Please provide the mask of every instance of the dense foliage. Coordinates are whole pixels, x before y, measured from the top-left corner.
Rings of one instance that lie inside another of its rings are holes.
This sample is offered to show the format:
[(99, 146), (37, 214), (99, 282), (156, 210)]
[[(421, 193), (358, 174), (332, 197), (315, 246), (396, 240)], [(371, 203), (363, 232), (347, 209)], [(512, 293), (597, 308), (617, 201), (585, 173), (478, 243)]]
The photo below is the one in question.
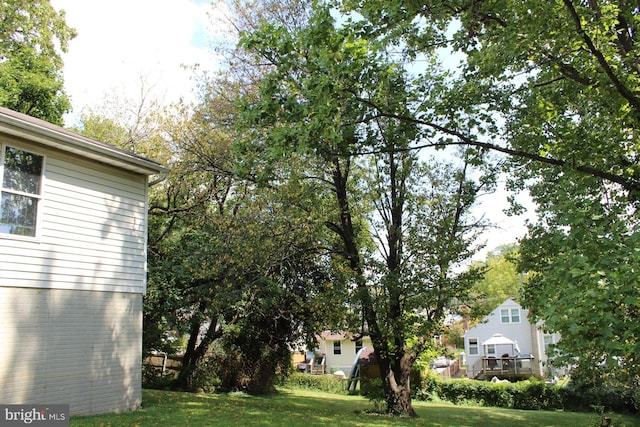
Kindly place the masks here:
[(67, 50), (68, 42), (76, 35), (75, 30), (67, 26), (63, 12), (57, 12), (47, 0), (5, 0), (0, 3), (0, 105), (61, 126), (64, 113), (70, 110), (71, 104), (63, 89), (64, 81), (62, 73), (63, 62), (60, 54)]
[[(524, 1), (498, 0), (445, 2), (424, 0), (408, 4), (381, 0), (345, 1), (343, 6), (357, 10), (352, 19), (364, 35), (394, 47), (416, 72), (413, 91), (424, 95), (417, 110), (403, 119), (420, 126), (424, 146), (462, 145), (481, 148), (505, 155), (505, 170), (511, 176), (510, 187), (514, 192), (527, 188), (538, 207), (538, 215), (520, 249), (522, 271), (530, 272), (523, 301), (537, 320), (544, 320), (547, 328), (562, 334), (558, 362), (578, 364), (584, 376), (594, 382), (614, 379), (634, 385), (639, 379), (638, 362), (640, 332), (635, 318), (640, 307), (638, 195), (640, 191), (638, 120), (640, 112), (638, 33), (638, 4), (632, 1)], [(430, 66), (435, 51), (445, 73)], [(379, 115), (398, 116), (377, 104)]]
[[(467, 214), (477, 195), (495, 184), (494, 160), (499, 160), (513, 193), (528, 189), (539, 214), (519, 248), (519, 268), (527, 275), (521, 302), (552, 331), (562, 334), (556, 361), (577, 366), (574, 374), (586, 384), (615, 384), (632, 389), (639, 382), (640, 324), (636, 321), (640, 307), (640, 223), (638, 219), (640, 180), (638, 125), (640, 114), (637, 2), (555, 0), (546, 2), (509, 0), (392, 2), (385, 0), (350, 0), (309, 9), (307, 3), (265, 1), (262, 10), (240, 0), (243, 36), (224, 77), (238, 86), (236, 94), (205, 92), (198, 116), (179, 125), (188, 130), (175, 137), (175, 171), (153, 199), (151, 226), (149, 320), (160, 331), (171, 324), (195, 337), (205, 324), (204, 341), (188, 343), (188, 363), (202, 361), (210, 343), (229, 333), (226, 343), (242, 361), (260, 357), (273, 336), (254, 325), (279, 325), (269, 317), (252, 317), (284, 306), (291, 322), (283, 329), (293, 341), (322, 322), (312, 316), (332, 305), (343, 309), (328, 311), (323, 323), (370, 334), (380, 359), (389, 412), (411, 414), (408, 372), (454, 302), (463, 302), (478, 270), (461, 273), (458, 265), (474, 252), (474, 221)], [(456, 162), (447, 166), (439, 152), (434, 159), (418, 156), (418, 148), (461, 146)], [(215, 102), (235, 98), (242, 94), (241, 112)], [(246, 336), (261, 340), (261, 345), (250, 346)], [(319, 296), (300, 305), (303, 295)], [(231, 123), (244, 125), (240, 135)], [(494, 293), (512, 296), (513, 289)], [(295, 9), (299, 16), (282, 12)]]
[(593, 411), (597, 412), (610, 411), (621, 413), (634, 413), (638, 411), (637, 391), (633, 388), (628, 388), (603, 385), (572, 385), (564, 386), (550, 385), (535, 379), (513, 383), (495, 383), (483, 381), (463, 380), (450, 380), (444, 381), (431, 379), (428, 384), (423, 384), (417, 395), (417, 399), (430, 400), (442, 400), (461, 405), (475, 405), (530, 410), (557, 410), (580, 411)]
[(292, 373), (283, 383), (282, 385), (287, 388), (321, 391), (326, 392), (340, 394), (347, 394), (345, 380), (334, 376), (326, 375), (313, 375), (302, 373)]
[[(315, 329), (316, 320), (331, 313), (334, 309), (317, 301), (334, 276), (324, 258), (326, 250), (322, 245), (322, 228), (314, 222), (315, 217), (305, 207), (310, 201), (304, 184), (260, 186), (250, 179), (239, 176), (233, 171), (239, 161), (231, 147), (234, 134), (226, 115), (233, 112), (225, 97), (214, 96), (201, 105), (186, 126), (177, 127), (174, 139), (179, 150), (172, 173), (156, 195), (152, 211), (150, 265), (149, 326), (158, 329), (169, 326), (179, 333), (188, 335), (182, 369), (175, 385), (187, 389), (196, 388), (199, 365), (210, 358), (210, 351), (215, 348), (218, 355), (220, 387), (227, 390), (238, 389), (260, 394), (272, 392), (278, 374), (287, 372), (290, 366), (290, 351)], [(296, 167), (289, 161), (288, 174)]]
[(382, 104), (397, 115), (404, 115), (413, 109), (416, 94), (407, 92), (408, 77), (377, 43), (360, 38), (358, 32), (337, 25), (328, 7), (317, 7), (305, 27), (293, 29), (269, 23), (242, 37), (240, 46), (254, 54), (256, 63), (269, 64), (259, 84), (258, 96), (244, 97), (242, 105), (242, 123), (250, 130), (247, 138), (237, 145), (239, 150), (261, 154), (246, 168), (259, 172), (267, 181), (284, 179), (272, 173), (272, 165), (289, 156), (300, 156), (306, 160), (305, 179), (316, 183), (326, 198), (322, 220), (331, 234), (332, 261), (345, 275), (348, 285), (344, 289), (352, 316), (335, 326), (371, 336), (379, 365), (389, 413), (414, 415), (410, 394), (410, 373), (418, 357), (430, 345), (432, 336), (440, 331), (448, 309), (469, 287), (478, 276), (478, 269), (455, 269), (477, 249), (475, 238), (482, 223), (472, 218), (470, 211), (479, 193), (493, 187), (495, 174), (484, 162), (482, 153), (475, 150), (460, 151), (452, 161), (419, 156), (410, 149), (419, 135), (414, 124), (391, 117), (379, 117), (373, 105)]

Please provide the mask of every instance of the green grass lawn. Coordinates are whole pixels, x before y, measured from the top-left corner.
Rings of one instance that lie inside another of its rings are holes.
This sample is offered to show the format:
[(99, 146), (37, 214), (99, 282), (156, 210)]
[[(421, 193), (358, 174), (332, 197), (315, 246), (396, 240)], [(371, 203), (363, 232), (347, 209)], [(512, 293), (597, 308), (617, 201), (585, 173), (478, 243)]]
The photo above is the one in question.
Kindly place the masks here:
[[(71, 418), (70, 426), (75, 427), (93, 426), (112, 427), (130, 426), (151, 427), (174, 426), (178, 427), (197, 426), (315, 426), (330, 427), (351, 426), (449, 426), (453, 427), (468, 426), (496, 427), (511, 426), (600, 426), (600, 416), (595, 414), (563, 412), (513, 410), (418, 402), (414, 402), (414, 407), (419, 415), (419, 419), (395, 418), (369, 414), (364, 412), (373, 408), (372, 404), (364, 398), (356, 396), (346, 396), (299, 390), (282, 390), (276, 395), (264, 397), (249, 396), (244, 394), (212, 395), (182, 393), (152, 390), (143, 390), (143, 409), (130, 413)], [(640, 417), (612, 415), (614, 426), (640, 426)]]

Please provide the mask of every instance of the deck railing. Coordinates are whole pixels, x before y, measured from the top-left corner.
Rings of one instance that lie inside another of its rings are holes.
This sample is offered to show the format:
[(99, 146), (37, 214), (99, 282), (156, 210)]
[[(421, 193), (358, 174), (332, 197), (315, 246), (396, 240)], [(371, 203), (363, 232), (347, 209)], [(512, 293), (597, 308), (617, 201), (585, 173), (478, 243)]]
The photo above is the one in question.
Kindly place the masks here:
[(515, 357), (503, 357), (499, 358), (493, 357), (482, 357), (482, 370), (487, 378), (493, 375), (510, 376), (534, 376), (534, 368), (533, 357), (513, 356)]

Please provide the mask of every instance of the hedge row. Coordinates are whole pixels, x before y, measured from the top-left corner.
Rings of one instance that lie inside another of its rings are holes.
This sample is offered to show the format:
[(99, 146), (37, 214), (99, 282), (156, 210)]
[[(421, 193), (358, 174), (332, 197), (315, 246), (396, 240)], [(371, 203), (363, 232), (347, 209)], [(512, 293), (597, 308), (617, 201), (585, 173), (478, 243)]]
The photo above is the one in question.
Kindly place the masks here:
[(293, 388), (311, 390), (340, 394), (346, 394), (345, 388), (346, 386), (344, 380), (335, 377), (331, 375), (314, 375), (294, 372), (287, 377), (283, 385), (289, 388)]
[[(597, 412), (610, 411), (618, 413), (638, 413), (640, 401), (640, 388), (635, 389), (605, 386), (600, 387), (572, 386), (562, 387), (554, 385), (549, 385), (542, 381), (533, 379), (512, 383), (496, 383), (464, 379), (443, 381), (436, 376), (428, 375), (416, 389), (413, 394), (415, 399), (428, 401), (441, 400), (460, 405), (474, 405), (531, 410), (550, 410), (593, 411)], [(344, 381), (329, 375), (313, 375), (293, 372), (284, 382), (285, 387), (321, 391), (340, 394), (346, 394)], [(363, 385), (362, 393), (373, 400), (377, 395)], [(379, 386), (379, 382), (371, 382)]]
[(635, 391), (631, 389), (608, 387), (560, 387), (553, 385), (548, 385), (541, 381), (533, 379), (514, 383), (495, 383), (471, 380), (453, 380), (441, 381), (428, 378), (421, 389), (416, 391), (416, 400), (443, 400), (458, 404), (475, 404), (486, 406), (520, 409), (537, 410), (541, 409), (550, 410), (593, 411), (608, 411), (632, 413), (637, 412), (637, 408), (634, 396)]

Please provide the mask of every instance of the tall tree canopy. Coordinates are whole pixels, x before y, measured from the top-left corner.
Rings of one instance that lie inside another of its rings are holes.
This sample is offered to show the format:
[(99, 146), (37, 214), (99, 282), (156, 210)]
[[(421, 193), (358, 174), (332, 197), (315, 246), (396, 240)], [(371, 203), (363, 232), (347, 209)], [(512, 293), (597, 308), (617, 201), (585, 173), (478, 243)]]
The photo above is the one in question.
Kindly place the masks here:
[[(331, 288), (332, 274), (320, 236), (325, 230), (312, 211), (323, 206), (315, 191), (303, 182), (287, 181), (282, 184), (260, 187), (250, 178), (240, 177), (235, 173), (237, 158), (231, 143), (237, 137), (232, 125), (235, 112), (232, 101), (239, 86), (216, 80), (204, 87), (201, 103), (194, 106), (177, 106), (162, 108), (141, 89), (139, 99), (109, 99), (107, 105), (83, 113), (82, 132), (103, 139), (140, 154), (163, 159), (172, 168), (165, 180), (150, 188), (148, 291), (144, 303), (144, 351), (176, 351), (165, 334), (170, 330), (187, 338), (180, 373), (172, 386), (190, 390), (218, 386), (224, 390), (240, 389), (259, 394), (272, 392), (277, 375), (290, 369), (290, 351), (314, 330), (323, 328), (340, 300)], [(296, 163), (289, 159), (283, 166), (275, 165), (273, 170), (288, 174), (296, 172)], [(331, 291), (334, 306), (323, 303), (329, 299), (315, 296)]]
[(5, 0), (0, 3), (0, 105), (56, 124), (61, 126), (64, 113), (70, 110), (71, 104), (63, 89), (64, 82), (62, 72), (63, 64), (61, 53), (66, 52), (68, 43), (76, 34), (75, 30), (67, 26), (64, 17), (64, 12), (57, 12), (47, 0)]
[(524, 274), (518, 272), (517, 258), (518, 254), (518, 246), (514, 244), (500, 246), (488, 253), (486, 260), (477, 263), (475, 267), (486, 270), (483, 279), (474, 284), (469, 294), (464, 300), (466, 309), (464, 314), (469, 316), (472, 323), (477, 322), (487, 315), (508, 298), (520, 302), (522, 291), (522, 286), (525, 278)]
[[(223, 389), (241, 389), (260, 394), (272, 392), (277, 373), (290, 369), (290, 352), (314, 326), (316, 320), (323, 314), (329, 316), (332, 310), (315, 303), (315, 295), (323, 293), (332, 276), (324, 259), (325, 249), (320, 246), (318, 234), (323, 231), (313, 222), (314, 216), (305, 206), (315, 194), (304, 185), (277, 185), (260, 187), (251, 179), (240, 177), (234, 172), (237, 159), (231, 145), (235, 135), (230, 119), (235, 113), (231, 103), (236, 86), (224, 89), (216, 85), (191, 117), (188, 125), (177, 129), (174, 139), (179, 150), (175, 176), (170, 177), (170, 191), (154, 210), (154, 232), (153, 279), (160, 292), (158, 301), (161, 305), (165, 287), (169, 283), (168, 295), (176, 295), (175, 303), (167, 313), (175, 319), (174, 326), (190, 334), (177, 384), (191, 390), (198, 381), (197, 373), (216, 344), (226, 355), (216, 363)], [(284, 173), (294, 173), (297, 164), (290, 158)]]
[[(253, 130), (249, 138), (237, 146), (239, 150), (259, 153), (247, 167), (248, 171), (258, 171), (270, 181), (283, 179), (273, 175), (271, 164), (293, 156), (306, 159), (305, 173), (291, 178), (318, 182), (328, 202), (323, 222), (332, 233), (333, 263), (348, 279), (349, 310), (357, 322), (346, 326), (371, 337), (381, 369), (388, 412), (415, 415), (411, 405), (409, 375), (415, 361), (441, 327), (449, 305), (469, 287), (475, 277), (475, 270), (456, 275), (454, 267), (474, 253), (475, 222), (470, 220), (469, 210), (481, 188), (493, 185), (491, 172), (477, 182), (470, 179), (472, 166), (481, 164), (482, 153), (470, 149), (462, 153), (459, 163), (449, 167), (442, 161), (424, 163), (409, 149), (419, 135), (416, 124), (396, 118), (410, 114), (415, 104), (414, 95), (406, 90), (409, 85), (404, 70), (389, 60), (387, 53), (374, 41), (368, 41), (350, 28), (337, 26), (328, 8), (318, 7), (306, 26), (294, 29), (266, 24), (257, 31), (244, 34), (241, 47), (255, 55), (255, 62), (267, 70), (259, 84), (259, 97), (246, 97), (243, 107), (243, 120)], [(384, 106), (387, 116), (380, 116), (374, 105)]]
[[(507, 170), (512, 174), (511, 189), (528, 188), (541, 213), (521, 247), (522, 269), (532, 271), (523, 300), (536, 318), (545, 319), (547, 327), (561, 333), (560, 349), (569, 360), (595, 375), (600, 368), (616, 370), (634, 383), (639, 373), (640, 330), (634, 319), (640, 307), (638, 260), (640, 174), (638, 125), (640, 118), (640, 79), (638, 33), (640, 16), (637, 2), (624, 0), (579, 1), (575, 0), (534, 1), (496, 0), (443, 2), (426, 0), (408, 3), (378, 0), (344, 1), (345, 9), (358, 8), (354, 21), (371, 37), (397, 47), (420, 70), (423, 55), (437, 49), (451, 61), (459, 61), (458, 69), (434, 85), (433, 76), (425, 73), (418, 77), (416, 89), (440, 103), (423, 102), (417, 112), (404, 119), (420, 126), (429, 145), (457, 144), (480, 147), (508, 155)], [(380, 115), (395, 115), (381, 107)]]

